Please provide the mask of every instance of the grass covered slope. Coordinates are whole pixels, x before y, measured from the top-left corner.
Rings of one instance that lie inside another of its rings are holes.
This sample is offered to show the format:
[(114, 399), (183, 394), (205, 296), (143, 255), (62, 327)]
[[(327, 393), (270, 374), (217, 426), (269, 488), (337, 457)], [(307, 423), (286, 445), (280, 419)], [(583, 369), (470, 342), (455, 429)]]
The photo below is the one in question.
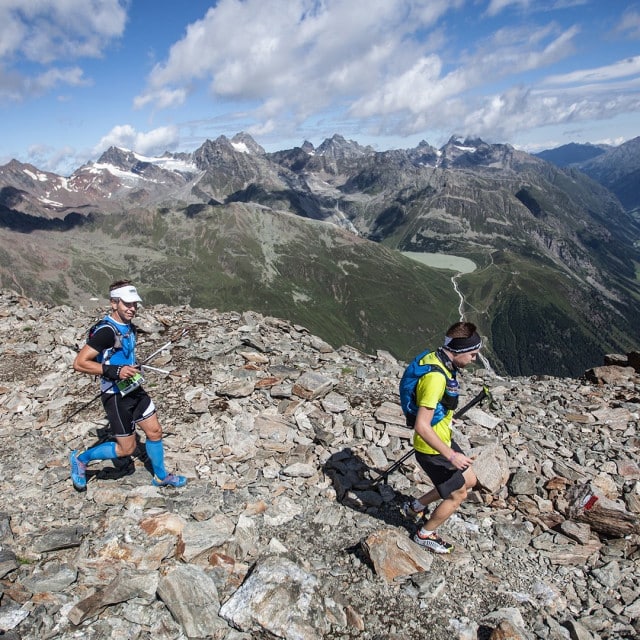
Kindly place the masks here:
[(486, 264), (474, 272), (461, 276), (458, 281), (466, 302), (466, 318), (482, 326), (488, 338), (487, 347), (499, 373), (514, 375), (552, 374), (559, 376), (579, 376), (588, 368), (601, 363), (606, 353), (630, 351), (636, 348), (640, 321), (632, 312), (632, 306), (638, 304), (634, 291), (629, 291), (624, 299), (613, 299), (605, 295), (597, 295), (593, 288), (581, 282), (553, 263), (546, 264), (533, 256), (529, 257), (506, 251), (494, 251)]

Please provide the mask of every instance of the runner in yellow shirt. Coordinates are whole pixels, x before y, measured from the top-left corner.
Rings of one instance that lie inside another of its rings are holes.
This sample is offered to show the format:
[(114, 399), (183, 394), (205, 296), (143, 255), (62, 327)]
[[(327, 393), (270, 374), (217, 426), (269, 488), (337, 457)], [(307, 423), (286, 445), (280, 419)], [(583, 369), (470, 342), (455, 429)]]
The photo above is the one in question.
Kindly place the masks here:
[[(435, 488), (412, 502), (405, 503), (401, 510), (406, 517), (421, 521), (425, 514), (425, 507), (441, 498), (440, 503), (413, 538), (416, 543), (438, 553), (450, 553), (454, 547), (437, 535), (436, 530), (457, 510), (477, 481), (471, 466), (473, 461), (466, 455), (452, 438), (451, 422), (457, 402), (457, 384), (455, 377), (458, 371), (476, 360), (482, 344), (475, 325), (468, 322), (457, 322), (447, 330), (443, 346), (425, 356), (420, 362), (435, 365), (434, 369), (420, 378), (416, 388), (416, 403), (418, 410), (413, 426), (415, 431), (413, 444), (417, 461), (433, 483)], [(448, 387), (455, 390), (455, 399), (453, 403), (447, 393)]]

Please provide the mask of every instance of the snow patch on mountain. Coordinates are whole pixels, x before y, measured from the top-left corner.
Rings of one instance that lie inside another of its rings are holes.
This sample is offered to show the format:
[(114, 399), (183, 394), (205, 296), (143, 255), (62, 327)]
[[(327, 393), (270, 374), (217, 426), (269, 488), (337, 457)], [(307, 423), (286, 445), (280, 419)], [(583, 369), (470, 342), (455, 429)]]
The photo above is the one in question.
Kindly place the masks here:
[[(134, 153), (135, 158), (141, 162), (153, 164), (168, 171), (172, 171), (182, 173), (197, 173), (200, 171), (194, 163), (170, 156), (154, 157), (149, 157)], [(245, 146), (244, 152), (249, 153), (249, 149)]]
[(241, 153), (247, 153), (247, 154), (251, 153), (250, 149), (248, 147), (244, 142), (240, 143), (235, 142), (231, 141), (231, 145), (234, 149), (235, 150)]
[(114, 165), (103, 163), (94, 163), (85, 170), (89, 173), (98, 175), (105, 171), (107, 171), (116, 177), (127, 180), (133, 180), (138, 181), (143, 178), (143, 177), (130, 171), (123, 170)]
[(476, 147), (460, 145), (454, 145), (455, 147), (461, 151), (465, 152), (474, 153), (477, 151)]
[(43, 197), (39, 198), (40, 203), (41, 202), (45, 205), (52, 206), (58, 208), (60, 208), (66, 206), (62, 203), (51, 200), (45, 197)]
[(48, 176), (45, 174), (41, 172), (34, 173), (29, 170), (30, 169), (24, 168), (23, 170), (26, 175), (29, 176), (32, 180), (37, 181), (44, 182), (48, 180)]

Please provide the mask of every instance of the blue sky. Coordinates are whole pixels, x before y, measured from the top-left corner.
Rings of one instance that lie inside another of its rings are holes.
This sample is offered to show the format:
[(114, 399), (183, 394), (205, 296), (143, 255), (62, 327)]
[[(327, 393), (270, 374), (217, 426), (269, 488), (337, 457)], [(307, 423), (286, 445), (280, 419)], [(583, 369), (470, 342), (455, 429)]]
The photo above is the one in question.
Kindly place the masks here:
[(422, 140), (441, 147), (451, 135), (478, 136), (489, 142), (505, 142), (532, 152), (571, 142), (620, 143), (640, 135), (640, 2), (579, 0), (218, 0), (0, 0), (0, 165), (13, 158), (65, 175), (114, 144), (148, 155), (160, 155), (165, 151), (195, 151), (205, 140), (246, 131), (268, 151), (290, 148), (308, 140), (316, 145), (336, 133), (379, 150), (414, 147)]

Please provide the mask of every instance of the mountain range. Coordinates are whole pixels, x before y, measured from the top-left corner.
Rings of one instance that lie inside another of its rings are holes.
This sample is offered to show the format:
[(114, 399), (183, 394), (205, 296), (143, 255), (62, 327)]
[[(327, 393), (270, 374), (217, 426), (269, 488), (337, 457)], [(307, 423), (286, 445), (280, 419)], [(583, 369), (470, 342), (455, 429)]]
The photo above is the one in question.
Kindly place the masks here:
[[(426, 346), (437, 346), (447, 325), (463, 316), (477, 324), (486, 340), (487, 365), (509, 375), (578, 375), (610, 352), (627, 352), (640, 347), (640, 319), (638, 315), (640, 248), (639, 199), (640, 138), (590, 156), (573, 149), (543, 159), (506, 145), (453, 137), (439, 150), (424, 142), (411, 149), (380, 152), (336, 135), (316, 147), (310, 144), (269, 154), (246, 133), (207, 141), (192, 153), (166, 153), (157, 159), (114, 147), (65, 178), (14, 160), (0, 168), (0, 285), (53, 304), (89, 304), (91, 296), (103, 299), (109, 282), (127, 275), (136, 281), (146, 302), (232, 310), (253, 310), (303, 324), (334, 345), (348, 344), (369, 352), (382, 349), (405, 361)], [(474, 269), (434, 268), (409, 257), (420, 253), (452, 255), (474, 263)]]
[(556, 148), (545, 150), (535, 154), (538, 157), (554, 164), (560, 167), (577, 166), (590, 160), (606, 153), (614, 147), (607, 145), (582, 144), (576, 143), (569, 143)]
[(637, 220), (640, 216), (640, 166), (639, 139), (636, 138), (617, 147), (606, 145), (579, 144), (573, 143), (539, 153), (538, 156), (561, 167), (569, 167), (578, 169), (612, 191), (619, 199), (625, 209), (635, 214)]

